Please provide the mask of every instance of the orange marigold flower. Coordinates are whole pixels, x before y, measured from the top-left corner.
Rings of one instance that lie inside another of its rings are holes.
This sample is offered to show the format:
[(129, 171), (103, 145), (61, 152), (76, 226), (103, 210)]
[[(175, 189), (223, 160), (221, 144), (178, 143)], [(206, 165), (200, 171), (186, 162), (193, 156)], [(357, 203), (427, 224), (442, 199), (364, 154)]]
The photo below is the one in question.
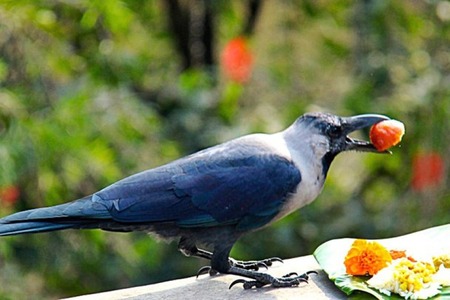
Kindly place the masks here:
[(391, 256), (388, 250), (380, 244), (376, 242), (370, 242), (363, 240), (357, 239), (359, 240), (355, 240), (347, 254), (345, 258), (344, 265), (345, 265), (347, 274), (354, 275), (374, 275), (380, 270), (386, 267), (392, 260)]

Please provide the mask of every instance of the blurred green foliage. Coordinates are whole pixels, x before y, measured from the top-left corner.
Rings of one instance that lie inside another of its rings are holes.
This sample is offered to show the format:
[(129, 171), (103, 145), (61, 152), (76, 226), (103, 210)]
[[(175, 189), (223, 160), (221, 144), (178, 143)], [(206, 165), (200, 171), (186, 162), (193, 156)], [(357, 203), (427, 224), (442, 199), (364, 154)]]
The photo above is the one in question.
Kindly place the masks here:
[[(406, 123), (406, 136), (392, 156), (346, 153), (337, 158), (330, 171), (324, 191), (313, 204), (285, 218), (273, 226), (243, 238), (231, 253), (240, 260), (278, 256), (287, 258), (311, 253), (323, 241), (344, 236), (378, 238), (397, 235), (449, 222), (450, 194), (448, 185), (450, 112), (450, 4), (446, 1), (313, 1), (309, 0), (261, 1), (259, 10), (249, 13), (253, 1), (167, 1), (111, 0), (107, 1), (7, 0), (0, 3), (0, 190), (13, 187), (20, 192), (19, 198), (8, 202), (4, 192), (0, 214), (5, 215), (20, 210), (61, 203), (81, 197), (135, 172), (157, 166), (194, 151), (243, 134), (260, 131), (273, 132), (282, 129), (305, 111), (321, 110), (346, 115), (371, 112), (386, 114)], [(1, 238), (0, 246), (0, 299), (60, 297), (120, 288), (193, 275), (206, 261), (181, 257), (174, 244), (158, 243), (142, 233), (122, 234), (96, 231), (66, 231), (36, 235)], [(254, 59), (252, 78), (244, 84), (234, 83), (224, 77), (217, 63), (220, 51), (228, 40), (244, 33), (248, 36)], [(416, 171), (412, 162), (421, 154), (433, 152), (443, 158), (443, 179), (423, 190), (414, 189), (410, 181)], [(181, 12), (193, 40), (198, 31), (209, 29), (212, 33), (189, 61), (179, 50), (181, 33), (173, 28), (172, 8)], [(213, 58), (202, 59), (205, 49), (212, 49)], [(208, 23), (198, 21), (208, 15)]]

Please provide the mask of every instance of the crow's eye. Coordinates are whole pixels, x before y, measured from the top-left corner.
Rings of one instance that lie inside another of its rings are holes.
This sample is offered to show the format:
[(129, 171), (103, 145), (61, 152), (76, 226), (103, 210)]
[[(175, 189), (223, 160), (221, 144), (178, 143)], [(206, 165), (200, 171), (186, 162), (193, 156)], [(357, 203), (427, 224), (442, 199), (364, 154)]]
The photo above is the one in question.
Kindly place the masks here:
[(330, 126), (330, 129), (329, 127), (328, 132), (329, 136), (334, 138), (339, 137), (342, 135), (342, 128), (339, 126)]

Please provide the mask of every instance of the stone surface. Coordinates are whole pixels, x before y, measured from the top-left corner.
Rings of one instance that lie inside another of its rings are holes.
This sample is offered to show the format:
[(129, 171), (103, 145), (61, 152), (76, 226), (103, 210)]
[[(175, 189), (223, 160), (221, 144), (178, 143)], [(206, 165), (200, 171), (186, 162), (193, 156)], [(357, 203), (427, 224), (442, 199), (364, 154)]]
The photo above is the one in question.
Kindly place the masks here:
[(241, 284), (238, 284), (231, 289), (228, 288), (232, 281), (240, 277), (229, 275), (219, 275), (215, 276), (203, 275), (198, 278), (192, 277), (143, 286), (70, 298), (70, 300), (125, 299), (141, 300), (148, 299), (233, 299), (303, 299), (348, 299), (344, 293), (337, 289), (320, 267), (313, 256), (307, 256), (285, 260), (283, 264), (276, 263), (266, 271), (274, 276), (281, 276), (291, 272), (303, 273), (307, 271), (316, 270), (318, 275), (311, 274), (309, 284), (302, 284), (297, 287), (276, 289), (268, 287), (258, 289), (244, 290)]

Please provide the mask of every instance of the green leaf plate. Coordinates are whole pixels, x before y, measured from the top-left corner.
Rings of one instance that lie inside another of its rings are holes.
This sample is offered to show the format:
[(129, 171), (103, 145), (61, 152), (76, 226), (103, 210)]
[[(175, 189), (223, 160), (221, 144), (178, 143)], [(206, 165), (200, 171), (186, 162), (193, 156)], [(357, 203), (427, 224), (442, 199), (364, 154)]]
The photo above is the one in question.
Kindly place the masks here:
[[(381, 293), (377, 290), (369, 287), (366, 283), (367, 278), (358, 276), (351, 276), (345, 273), (344, 259), (347, 253), (355, 239), (345, 238), (328, 241), (319, 246), (313, 254), (319, 264), (336, 286), (353, 299), (367, 299), (369, 295), (378, 299), (386, 300), (391, 299), (404, 299), (398, 295), (393, 294), (389, 297)], [(407, 255), (417, 258), (437, 254), (448, 253), (450, 250), (450, 224), (435, 227), (398, 237), (375, 240), (389, 250), (393, 249), (398, 250), (406, 250)], [(450, 287), (447, 286), (442, 289), (440, 294), (430, 299), (450, 299)]]

